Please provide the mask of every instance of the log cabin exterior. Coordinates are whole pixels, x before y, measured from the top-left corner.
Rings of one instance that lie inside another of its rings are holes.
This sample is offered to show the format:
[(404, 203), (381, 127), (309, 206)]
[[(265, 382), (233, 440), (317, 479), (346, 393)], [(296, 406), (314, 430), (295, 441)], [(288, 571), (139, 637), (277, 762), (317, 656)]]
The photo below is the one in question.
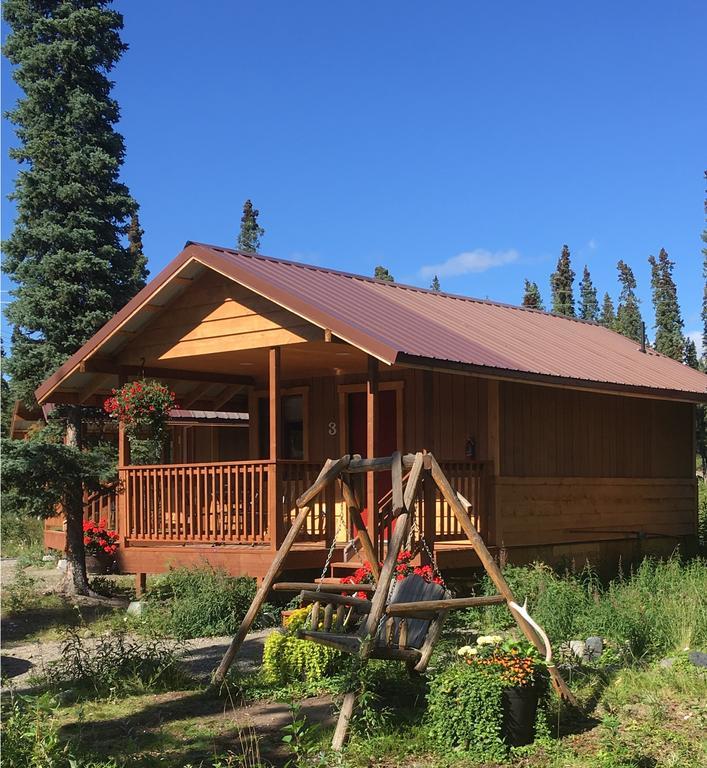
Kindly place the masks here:
[[(372, 456), (426, 449), (434, 454), (458, 490), (468, 499), (476, 525), (493, 553), (514, 562), (593, 559), (596, 563), (695, 545), (697, 529), (694, 429), (696, 404), (706, 400), (707, 377), (597, 325), (532, 310), (423, 290), (315, 267), (189, 242), (182, 253), (36, 391), (39, 403), (101, 404), (112, 388), (142, 374), (169, 383), (186, 413), (222, 414), (173, 425), (163, 465), (132, 466), (122, 430), (118, 433), (119, 480), (115, 491), (87, 500), (87, 515), (111, 515), (120, 536), (119, 563), (121, 571), (142, 574), (207, 561), (237, 574), (263, 575), (288, 529), (295, 498), (316, 478), (325, 459), (349, 453)], [(285, 564), (292, 571), (321, 569), (331, 546), (335, 562), (359, 562), (345, 505), (333, 490), (315, 503), (309, 522)], [(418, 529), (442, 570), (474, 567), (478, 562), (444, 502), (423, 489), (418, 500)], [(371, 474), (359, 489), (371, 538), (382, 553), (390, 530), (388, 489)], [(50, 522), (45, 535), (47, 546), (64, 546), (60, 523)], [(418, 541), (422, 559), (430, 556)]]

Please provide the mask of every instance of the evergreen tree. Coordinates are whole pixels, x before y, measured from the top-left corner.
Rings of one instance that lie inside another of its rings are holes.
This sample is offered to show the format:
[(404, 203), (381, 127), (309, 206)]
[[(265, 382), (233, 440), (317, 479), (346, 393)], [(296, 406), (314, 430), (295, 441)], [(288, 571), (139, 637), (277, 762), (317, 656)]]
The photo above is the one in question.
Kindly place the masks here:
[[(707, 226), (701, 234), (701, 238), (706, 247), (702, 247), (703, 263), (703, 279), (704, 283), (703, 290), (703, 299), (701, 317), (703, 323), (702, 338), (702, 368), (707, 371)], [(707, 197), (706, 197), (704, 206), (706, 223), (707, 221)], [(705, 180), (707, 183), (707, 171), (705, 171)]]
[[(137, 206), (118, 176), (124, 155), (124, 140), (114, 127), (119, 118), (118, 103), (110, 96), (112, 84), (108, 76), (126, 49), (120, 37), (122, 15), (108, 7), (107, 0), (5, 0), (2, 14), (10, 30), (3, 50), (14, 67), (12, 75), (24, 93), (8, 116), (14, 125), (20, 145), (9, 153), (23, 167), (15, 180), (16, 221), (10, 237), (4, 244), (5, 257), (4, 269), (15, 284), (6, 316), (13, 326), (11, 354), (7, 364), (14, 395), (32, 406), (35, 388), (135, 294), (144, 285), (144, 261), (136, 262), (125, 242), (128, 223)], [(88, 592), (83, 549), (81, 480), (73, 473), (77, 485), (67, 496), (67, 553), (74, 590)], [(68, 433), (66, 450), (80, 449), (81, 407), (67, 408)]]
[(252, 200), (247, 199), (244, 204), (240, 230), (237, 245), (238, 249), (242, 251), (257, 253), (260, 248), (260, 239), (265, 233), (263, 227), (258, 224), (259, 210), (253, 208)]
[(573, 291), (573, 284), (575, 273), (571, 268), (570, 253), (568, 246), (564, 244), (560, 255), (556, 270), (551, 276), (550, 281), (552, 300), (552, 313), (571, 317), (575, 317), (575, 305)]
[(685, 339), (684, 352), (684, 364), (695, 369), (700, 369), (700, 365), (695, 342), (689, 337)]
[(615, 328), (621, 334), (640, 343), (642, 339), (642, 320), (639, 307), (639, 300), (635, 293), (637, 285), (634, 275), (629, 265), (620, 259), (617, 266), (621, 288)]
[(128, 240), (128, 248), (133, 266), (135, 280), (136, 284), (144, 283), (148, 274), (147, 265), (147, 260), (144, 254), (142, 237), (145, 233), (140, 224), (138, 211), (136, 210), (131, 217), (130, 223), (127, 234)]
[(616, 317), (613, 302), (608, 292), (604, 294), (601, 311), (599, 318), (599, 323), (608, 329), (615, 330), (616, 326)]
[(544, 306), (542, 300), (539, 288), (536, 282), (532, 282), (525, 278), (524, 293), (522, 301), (522, 306), (528, 308), (540, 310), (544, 310)]
[(438, 292), (442, 289), (441, 288), (440, 282), (437, 275), (434, 275), (432, 282), (430, 287), (432, 291)]
[(672, 275), (674, 264), (669, 258), (665, 249), (661, 249), (657, 259), (651, 255), (648, 260), (651, 267), (651, 282), (653, 303), (655, 312), (655, 346), (656, 350), (676, 360), (683, 361), (685, 354), (685, 342), (682, 331), (683, 323), (677, 298), (677, 289)]
[(394, 282), (394, 277), (389, 273), (388, 269), (380, 265), (375, 267), (374, 274), (374, 278), (377, 279), (389, 282)]
[(580, 283), (580, 293), (579, 316), (585, 320), (596, 322), (599, 316), (599, 305), (597, 295), (597, 291), (592, 282), (588, 268), (585, 264), (582, 279)]

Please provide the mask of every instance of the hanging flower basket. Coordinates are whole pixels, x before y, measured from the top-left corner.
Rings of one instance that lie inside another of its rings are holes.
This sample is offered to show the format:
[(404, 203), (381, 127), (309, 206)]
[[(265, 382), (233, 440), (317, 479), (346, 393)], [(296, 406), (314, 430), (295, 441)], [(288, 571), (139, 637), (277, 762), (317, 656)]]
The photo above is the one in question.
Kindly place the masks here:
[(167, 421), (170, 410), (178, 407), (175, 400), (175, 393), (163, 384), (154, 380), (141, 379), (124, 384), (121, 388), (112, 390), (112, 395), (104, 403), (104, 410), (123, 425), (130, 446), (131, 464), (153, 464), (160, 463), (167, 432)]

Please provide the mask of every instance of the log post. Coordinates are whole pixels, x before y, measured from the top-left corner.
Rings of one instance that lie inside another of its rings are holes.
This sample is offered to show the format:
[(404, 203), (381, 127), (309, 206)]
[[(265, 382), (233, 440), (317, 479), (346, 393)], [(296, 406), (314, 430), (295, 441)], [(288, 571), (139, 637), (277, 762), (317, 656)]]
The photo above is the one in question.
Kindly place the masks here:
[(276, 551), (283, 539), (283, 516), (281, 508), (282, 499), (280, 469), (278, 463), (281, 457), (281, 399), (280, 395), (281, 385), (281, 351), (279, 347), (269, 348), (269, 457), (270, 465), (268, 469), (268, 528), (270, 533), (271, 549)]
[[(434, 457), (431, 457), (431, 472), (435, 483), (455, 515), (490, 578), (507, 603), (516, 602), (515, 598), (498, 565), (489, 552), (473, 524), (466, 510)], [(573, 705), (577, 706), (577, 701), (565, 682), (556, 666), (548, 664), (548, 670), (554, 686), (559, 695)], [(517, 624), (530, 642), (534, 644), (540, 654), (545, 654), (544, 644), (533, 628), (523, 618), (512, 611)]]
[[(368, 362), (366, 397), (367, 429), (366, 434), (366, 448), (367, 458), (372, 459), (377, 456), (379, 393), (379, 379), (378, 360), (369, 355)], [(367, 477), (366, 503), (367, 511), (367, 518), (366, 525), (370, 538), (377, 549), (379, 558), (381, 553), (378, 549), (379, 545), (378, 526), (377, 491), (376, 472), (368, 472)]]
[(120, 539), (121, 546), (125, 546), (125, 541), (129, 534), (128, 527), (128, 517), (127, 502), (128, 498), (127, 489), (127, 472), (122, 468), (128, 465), (130, 460), (129, 455), (129, 448), (125, 433), (125, 427), (123, 423), (119, 421), (118, 430), (118, 484), (116, 488), (116, 526)]

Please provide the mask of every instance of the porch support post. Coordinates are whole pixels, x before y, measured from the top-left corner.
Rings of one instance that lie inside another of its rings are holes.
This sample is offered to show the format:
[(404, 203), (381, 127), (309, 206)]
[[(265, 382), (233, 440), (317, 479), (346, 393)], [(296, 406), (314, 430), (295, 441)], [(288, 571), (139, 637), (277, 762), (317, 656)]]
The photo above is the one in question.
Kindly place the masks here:
[[(118, 476), (118, 484), (116, 496), (116, 523), (117, 531), (120, 537), (120, 542), (124, 546), (125, 540), (128, 535), (127, 493), (126, 482), (126, 472), (119, 469)], [(118, 427), (118, 468), (130, 465), (129, 445), (126, 436), (124, 423), (119, 422)], [(122, 374), (118, 380), (118, 386), (122, 387), (125, 382), (125, 378)]]
[(277, 550), (283, 538), (283, 517), (281, 508), (280, 474), (277, 462), (281, 459), (281, 400), (280, 396), (281, 384), (281, 351), (279, 347), (269, 348), (269, 459), (271, 464), (268, 470), (268, 525), (271, 541), (271, 548)]
[(502, 523), (497, 513), (495, 494), (496, 479), (500, 473), (500, 382), (496, 380), (487, 380), (488, 450), (488, 458), (491, 462), (491, 466), (484, 471), (480, 479), (484, 486), (482, 490), (482, 502), (487, 523), (486, 535), (488, 544), (503, 549), (503, 538)]
[[(378, 360), (369, 355), (368, 364), (366, 399), (367, 425), (366, 442), (367, 459), (377, 457), (377, 444), (379, 397), (379, 379)], [(367, 477), (367, 519), (366, 524), (370, 539), (376, 549), (380, 546), (378, 536), (378, 519), (376, 477), (376, 472), (368, 472)], [(378, 557), (383, 554), (379, 550)]]

